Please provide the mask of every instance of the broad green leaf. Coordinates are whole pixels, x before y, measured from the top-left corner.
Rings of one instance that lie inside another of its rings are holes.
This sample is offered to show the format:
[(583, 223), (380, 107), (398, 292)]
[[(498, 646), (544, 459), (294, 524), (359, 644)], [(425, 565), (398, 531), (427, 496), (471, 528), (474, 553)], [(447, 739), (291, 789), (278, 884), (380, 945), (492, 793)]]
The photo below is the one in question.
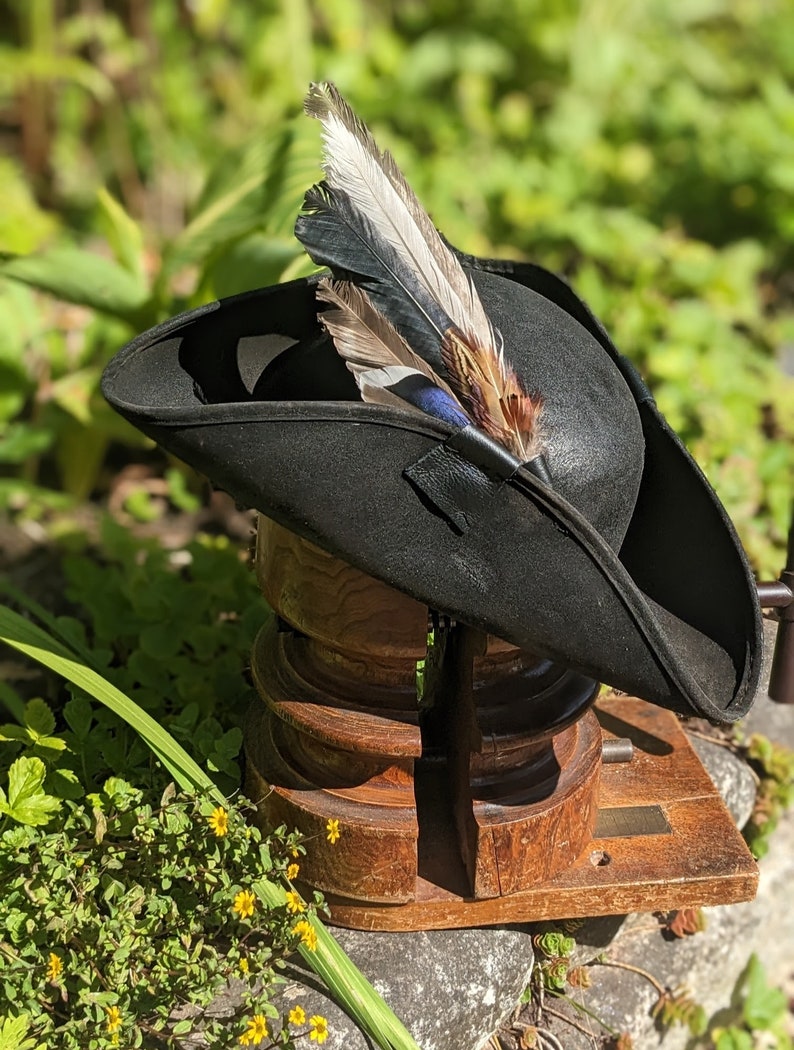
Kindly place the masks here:
[(104, 232), (118, 262), (140, 282), (145, 284), (145, 275), (143, 266), (144, 246), (143, 231), (141, 227), (125, 210), (120, 202), (108, 192), (106, 188), (102, 187), (98, 190), (97, 197)]
[(770, 1028), (782, 1017), (787, 1007), (787, 999), (785, 994), (780, 988), (769, 987), (764, 968), (757, 955), (752, 954), (748, 964), (746, 982), (746, 998), (743, 1008), (744, 1020), (750, 1029), (763, 1031)]
[[(209, 177), (190, 222), (164, 253), (163, 266), (165, 273), (172, 274), (186, 265), (207, 260), (225, 246), (258, 230), (267, 231), (288, 239), (304, 193), (317, 175), (317, 159), (316, 146), (311, 161), (306, 160), (308, 151), (300, 147), (307, 135), (306, 121), (284, 125), (240, 150), (224, 156)], [(289, 218), (285, 226), (285, 216), (288, 212)]]
[(19, 422), (10, 424), (0, 430), (0, 462), (11, 463), (22, 463), (48, 450), (55, 440), (55, 435), (54, 431)]
[(50, 736), (55, 728), (55, 717), (49, 705), (42, 698), (34, 698), (25, 705), (24, 720), (27, 727), (38, 737)]
[(66, 768), (50, 770), (45, 781), (45, 788), (49, 794), (55, 795), (59, 798), (72, 799), (77, 799), (82, 797), (84, 793), (84, 788), (73, 770)]
[(112, 83), (97, 66), (76, 56), (65, 54), (56, 54), (49, 50), (19, 49), (3, 46), (0, 50), (0, 84), (4, 79), (17, 87), (31, 79), (51, 82), (58, 81), (69, 81), (79, 85), (89, 92), (100, 102), (108, 102), (115, 92)]
[[(59, 439), (55, 447), (55, 452), (61, 479), (61, 488), (81, 500), (87, 499), (97, 480), (108, 444), (108, 436), (97, 427), (86, 426), (72, 418), (63, 422), (59, 428)], [(78, 402), (72, 402), (72, 409), (76, 408)]]
[(26, 379), (20, 376), (17, 370), (0, 361), (0, 423), (12, 420), (20, 413), (25, 403), (29, 384)]
[(36, 1043), (35, 1038), (26, 1038), (30, 1029), (30, 1017), (24, 1013), (16, 1017), (6, 1017), (0, 1018), (0, 1050), (34, 1050)]
[(294, 238), (290, 240), (273, 238), (257, 235), (236, 243), (214, 261), (208, 272), (208, 276), (214, 296), (220, 298), (278, 283), (286, 269), (304, 254), (302, 248)]
[(716, 1050), (753, 1050), (754, 1042), (752, 1035), (745, 1031), (731, 1027), (716, 1034), (716, 1039), (715, 1046)]
[(38, 751), (40, 749), (45, 753), (44, 756), (52, 760), (53, 756), (45, 754), (48, 752), (57, 752), (67, 750), (67, 746), (64, 740), (59, 737), (46, 736), (36, 739), (34, 750)]
[(42, 787), (46, 773), (46, 766), (39, 758), (22, 756), (10, 766), (7, 799), (7, 803), (0, 803), (0, 808), (13, 819), (25, 824), (36, 826), (46, 824), (52, 816), (61, 806), (60, 800), (47, 794)]
[(8, 804), (14, 806), (34, 794), (40, 792), (46, 773), (46, 768), (43, 762), (37, 758), (24, 756), (17, 759), (9, 769), (8, 794)]
[(5, 741), (16, 741), (28, 744), (32, 742), (32, 737), (27, 727), (11, 724), (0, 725), (0, 740)]
[(0, 276), (8, 277), (48, 293), (67, 302), (92, 308), (100, 312), (134, 323), (141, 309), (148, 300), (148, 291), (144, 283), (116, 263), (95, 253), (72, 246), (61, 246), (28, 256), (0, 256)]
[(138, 732), (183, 788), (210, 791), (222, 805), (224, 797), (208, 776), (155, 720), (99, 674), (77, 661), (67, 648), (54, 640), (43, 631), (6, 607), (0, 605), (0, 639), (42, 663), (80, 687), (116, 713)]
[(183, 643), (183, 639), (177, 631), (171, 630), (166, 623), (148, 626), (140, 634), (140, 647), (142, 652), (151, 657), (161, 664), (170, 660), (178, 653)]
[(16, 160), (8, 156), (0, 158), (0, 183), (3, 187), (3, 207), (0, 213), (0, 251), (27, 253), (37, 249), (56, 231), (58, 223), (55, 215), (40, 208), (36, 203), (29, 180), (24, 174)]
[(215, 743), (215, 750), (217, 754), (227, 758), (234, 758), (239, 754), (243, 739), (243, 734), (241, 728), (235, 727), (224, 733)]
[(78, 738), (85, 739), (89, 733), (93, 720), (92, 708), (90, 702), (82, 697), (76, 697), (66, 703), (64, 710), (64, 717), (70, 728)]
[[(92, 423), (92, 414), (90, 405), (91, 399), (98, 385), (99, 379), (96, 367), (88, 367), (71, 372), (52, 383), (49, 391), (50, 399), (80, 423), (86, 426)], [(93, 435), (94, 440), (98, 435)]]

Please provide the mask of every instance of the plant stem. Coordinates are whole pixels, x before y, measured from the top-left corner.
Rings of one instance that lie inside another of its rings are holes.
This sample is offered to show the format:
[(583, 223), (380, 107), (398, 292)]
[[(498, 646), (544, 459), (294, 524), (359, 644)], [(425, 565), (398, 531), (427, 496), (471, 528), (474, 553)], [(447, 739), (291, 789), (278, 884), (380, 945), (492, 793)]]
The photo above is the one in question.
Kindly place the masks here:
[(600, 965), (623, 969), (627, 971), (635, 973), (644, 978), (656, 989), (660, 996), (665, 995), (665, 989), (653, 975), (643, 969), (627, 963), (618, 961), (602, 960), (598, 960)]
[[(592, 1032), (571, 1017), (546, 1006), (543, 1012), (568, 1024), (589, 1037), (593, 1038)], [(602, 1022), (597, 1016), (585, 1010), (585, 1012), (590, 1016), (611, 1035), (616, 1035), (617, 1033), (607, 1025)], [(564, 998), (575, 1008), (580, 1008), (579, 1004), (575, 1004), (568, 996)]]

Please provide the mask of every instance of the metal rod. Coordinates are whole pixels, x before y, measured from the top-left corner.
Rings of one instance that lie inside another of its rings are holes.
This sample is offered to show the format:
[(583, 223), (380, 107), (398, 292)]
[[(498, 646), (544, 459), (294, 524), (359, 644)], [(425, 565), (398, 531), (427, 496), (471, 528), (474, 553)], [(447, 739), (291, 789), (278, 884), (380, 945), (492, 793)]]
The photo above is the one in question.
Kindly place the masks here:
[(757, 584), (759, 603), (762, 608), (784, 608), (794, 602), (794, 592), (781, 580), (762, 582)]
[(610, 738), (602, 740), (602, 762), (606, 764), (621, 763), (629, 762), (633, 759), (634, 750), (632, 741), (628, 738)]
[(794, 506), (788, 537), (786, 566), (780, 577), (780, 586), (788, 591), (791, 596), (787, 602), (773, 603), (777, 609), (778, 629), (773, 657), (768, 694), (770, 698), (777, 703), (794, 705)]

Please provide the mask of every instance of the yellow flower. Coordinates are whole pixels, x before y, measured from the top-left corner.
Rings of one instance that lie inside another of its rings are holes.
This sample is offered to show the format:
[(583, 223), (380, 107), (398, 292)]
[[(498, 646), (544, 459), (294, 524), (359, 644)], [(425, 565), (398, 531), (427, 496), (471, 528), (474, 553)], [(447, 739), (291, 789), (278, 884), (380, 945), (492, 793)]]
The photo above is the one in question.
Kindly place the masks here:
[(114, 1033), (122, 1026), (122, 1018), (121, 1013), (118, 1007), (114, 1005), (110, 1007), (105, 1008), (107, 1016), (106, 1028), (109, 1033)]
[(306, 1016), (304, 1008), (299, 1005), (297, 1005), (289, 1012), (288, 1019), (290, 1023), (296, 1026), (300, 1026), (304, 1024), (306, 1020)]
[(287, 868), (286, 872), (286, 876), (289, 881), (294, 881), (297, 877), (299, 873), (299, 865), (296, 863), (291, 863)]
[(46, 976), (47, 980), (52, 983), (56, 982), (63, 969), (63, 964), (61, 958), (56, 954), (50, 951), (49, 955)]
[(317, 937), (316, 932), (312, 925), (307, 920), (300, 920), (293, 928), (293, 932), (300, 935), (302, 943), (311, 951), (316, 951), (317, 945)]
[(249, 963), (247, 958), (242, 958), (239, 962), (239, 968), (242, 973), (247, 975), (249, 972)]
[(250, 890), (242, 890), (236, 894), (233, 904), (233, 911), (242, 918), (246, 918), (253, 915), (256, 907), (256, 897)]
[(228, 813), (226, 809), (219, 806), (214, 809), (211, 815), (207, 818), (210, 827), (216, 837), (223, 837), (227, 835), (228, 831)]
[(293, 847), (290, 851), (291, 857), (295, 858), (299, 857), (300, 853), (297, 847)]
[(320, 1015), (313, 1015), (309, 1022), (312, 1027), (310, 1033), (310, 1040), (316, 1040), (319, 1046), (325, 1042), (328, 1036), (328, 1023), (326, 1018)]
[(289, 890), (286, 894), (286, 904), (289, 912), (295, 914), (301, 913), (305, 911), (305, 906), (298, 893)]
[(240, 1044), (257, 1046), (268, 1037), (268, 1032), (264, 1015), (257, 1014), (249, 1021), (247, 1031), (239, 1036), (239, 1040)]
[(339, 820), (337, 819), (329, 819), (326, 824), (327, 840), (333, 845), (340, 839)]

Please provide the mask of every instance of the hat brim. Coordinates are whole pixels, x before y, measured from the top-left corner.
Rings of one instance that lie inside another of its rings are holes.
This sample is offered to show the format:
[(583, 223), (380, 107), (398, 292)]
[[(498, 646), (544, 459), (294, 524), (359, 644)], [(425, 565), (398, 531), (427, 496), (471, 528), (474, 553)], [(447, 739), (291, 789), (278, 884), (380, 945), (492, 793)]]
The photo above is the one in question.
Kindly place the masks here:
[[(761, 621), (754, 582), (735, 531), (713, 491), (644, 388), (584, 305), (563, 282), (537, 267), (474, 259), (471, 264), (532, 288), (586, 328), (622, 374), (637, 409), (645, 443), (641, 480), (622, 543), (618, 550), (573, 503), (522, 468), (489, 493), (484, 521), (460, 534), (422, 502), (405, 473), (450, 437), (448, 425), (413, 412), (364, 404), (347, 393), (345, 369), (322, 389), (341, 392), (318, 400), (254, 400), (241, 375), (236, 355), (239, 340), (275, 336), (310, 349), (318, 331), (312, 278), (208, 304), (146, 332), (120, 351), (105, 370), (103, 392), (112, 405), (135, 425), (234, 496), (339, 557), (434, 608), (587, 675), (671, 709), (725, 723), (741, 717), (752, 703), (760, 670)], [(200, 361), (189, 361), (185, 346), (206, 342), (213, 351)], [(213, 382), (215, 403), (204, 403), (200, 390)]]

